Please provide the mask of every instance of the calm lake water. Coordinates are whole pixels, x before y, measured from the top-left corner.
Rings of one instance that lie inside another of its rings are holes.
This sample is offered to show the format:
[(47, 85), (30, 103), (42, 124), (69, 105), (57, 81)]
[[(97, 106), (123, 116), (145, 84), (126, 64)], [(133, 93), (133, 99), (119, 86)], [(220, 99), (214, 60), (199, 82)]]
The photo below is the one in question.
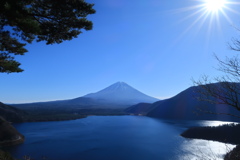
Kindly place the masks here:
[(86, 118), (77, 120), (53, 122), (39, 122), (15, 124), (15, 126), (21, 133), (25, 135), (26, 140), (25, 143), (8, 149), (16, 158), (21, 158), (25, 155), (29, 155), (36, 160), (41, 160), (43, 156), (49, 160), (180, 160), (207, 159), (207, 157), (212, 157), (216, 159), (221, 159), (226, 152), (234, 147), (234, 145), (227, 145), (222, 143), (202, 140), (192, 140), (181, 137), (180, 134), (189, 127), (194, 126), (210, 126), (222, 124), (221, 122), (215, 121), (173, 121), (163, 120), (140, 116), (91, 116)]

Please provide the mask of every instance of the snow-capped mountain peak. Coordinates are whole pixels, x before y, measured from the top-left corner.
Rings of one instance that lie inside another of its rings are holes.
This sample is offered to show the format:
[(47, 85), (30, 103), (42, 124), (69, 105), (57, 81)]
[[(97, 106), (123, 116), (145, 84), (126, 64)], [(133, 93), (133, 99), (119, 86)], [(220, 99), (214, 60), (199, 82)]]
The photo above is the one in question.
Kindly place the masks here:
[(107, 101), (111, 103), (119, 103), (130, 104), (134, 104), (142, 102), (146, 102), (151, 103), (157, 101), (158, 101), (158, 99), (151, 97), (135, 89), (126, 83), (124, 82), (117, 82), (98, 92), (85, 95), (84, 97), (92, 98), (93, 99), (103, 100)]

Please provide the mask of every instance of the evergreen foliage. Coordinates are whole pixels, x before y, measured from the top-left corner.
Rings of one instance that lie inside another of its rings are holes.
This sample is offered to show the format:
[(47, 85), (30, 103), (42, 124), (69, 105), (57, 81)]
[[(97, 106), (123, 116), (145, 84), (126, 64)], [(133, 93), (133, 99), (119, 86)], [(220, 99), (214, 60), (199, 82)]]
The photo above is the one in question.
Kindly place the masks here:
[(83, 0), (26, 0), (22, 1), (16, 0), (1, 0), (0, 3), (0, 72), (10, 73), (13, 72), (20, 72), (24, 71), (20, 68), (19, 69), (20, 63), (14, 59), (14, 55), (23, 55), (28, 51), (24, 48), (26, 43), (30, 43), (34, 40), (38, 41), (36, 42), (44, 41), (48, 44), (61, 43), (66, 40), (70, 40), (77, 37), (81, 33), (81, 29), (90, 30), (92, 29), (92, 22), (86, 19), (87, 15), (95, 13), (95, 11), (92, 4), (87, 3)]
[(14, 159), (11, 155), (10, 153), (2, 151), (1, 149), (0, 151), (0, 160), (14, 160)]

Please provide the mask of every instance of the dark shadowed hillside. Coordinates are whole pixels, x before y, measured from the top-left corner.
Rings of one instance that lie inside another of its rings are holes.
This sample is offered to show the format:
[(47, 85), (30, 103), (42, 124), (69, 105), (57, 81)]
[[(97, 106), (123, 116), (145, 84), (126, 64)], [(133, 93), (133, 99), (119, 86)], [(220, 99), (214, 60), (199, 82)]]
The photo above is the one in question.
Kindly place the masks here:
[(137, 104), (127, 108), (127, 109), (124, 110), (125, 112), (130, 114), (137, 115), (145, 115), (150, 111), (151, 107), (152, 104), (150, 103), (140, 103), (138, 104)]
[(199, 96), (197, 91), (199, 88), (197, 87), (190, 87), (177, 95), (171, 98), (154, 103), (150, 106), (152, 110), (147, 114), (147, 116), (160, 118), (173, 119), (177, 119), (198, 120), (214, 120), (235, 121), (240, 121), (240, 119), (231, 116), (216, 114), (208, 114), (204, 112), (199, 111), (199, 107), (202, 110), (206, 111), (210, 111), (216, 113), (230, 113), (238, 115), (240, 115), (240, 112), (233, 108), (225, 105), (221, 105), (211, 104), (207, 102), (199, 101), (195, 98)]
[(21, 110), (8, 105), (6, 105), (0, 102), (0, 116), (4, 118), (8, 121), (15, 122), (20, 122), (24, 121), (24, 117), (26, 114), (27, 113)]
[(19, 144), (23, 142), (24, 140), (24, 136), (19, 133), (12, 125), (1, 117), (0, 118), (0, 146), (7, 146)]

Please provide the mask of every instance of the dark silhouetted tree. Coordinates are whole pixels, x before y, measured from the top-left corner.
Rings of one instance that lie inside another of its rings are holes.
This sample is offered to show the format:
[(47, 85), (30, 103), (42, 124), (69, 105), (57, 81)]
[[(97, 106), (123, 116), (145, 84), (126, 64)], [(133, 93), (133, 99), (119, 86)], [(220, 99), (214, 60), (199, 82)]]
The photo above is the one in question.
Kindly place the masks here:
[(14, 59), (14, 55), (23, 55), (28, 51), (24, 48), (27, 43), (31, 43), (34, 39), (38, 42), (42, 41), (46, 41), (46, 44), (51, 44), (58, 43), (75, 38), (81, 33), (81, 29), (90, 30), (92, 29), (92, 22), (86, 19), (87, 15), (95, 13), (95, 10), (92, 8), (93, 4), (86, 3), (84, 0), (1, 0), (0, 3), (0, 72), (10, 73), (13, 72), (20, 72), (24, 71), (20, 68), (19, 69), (20, 63)]

